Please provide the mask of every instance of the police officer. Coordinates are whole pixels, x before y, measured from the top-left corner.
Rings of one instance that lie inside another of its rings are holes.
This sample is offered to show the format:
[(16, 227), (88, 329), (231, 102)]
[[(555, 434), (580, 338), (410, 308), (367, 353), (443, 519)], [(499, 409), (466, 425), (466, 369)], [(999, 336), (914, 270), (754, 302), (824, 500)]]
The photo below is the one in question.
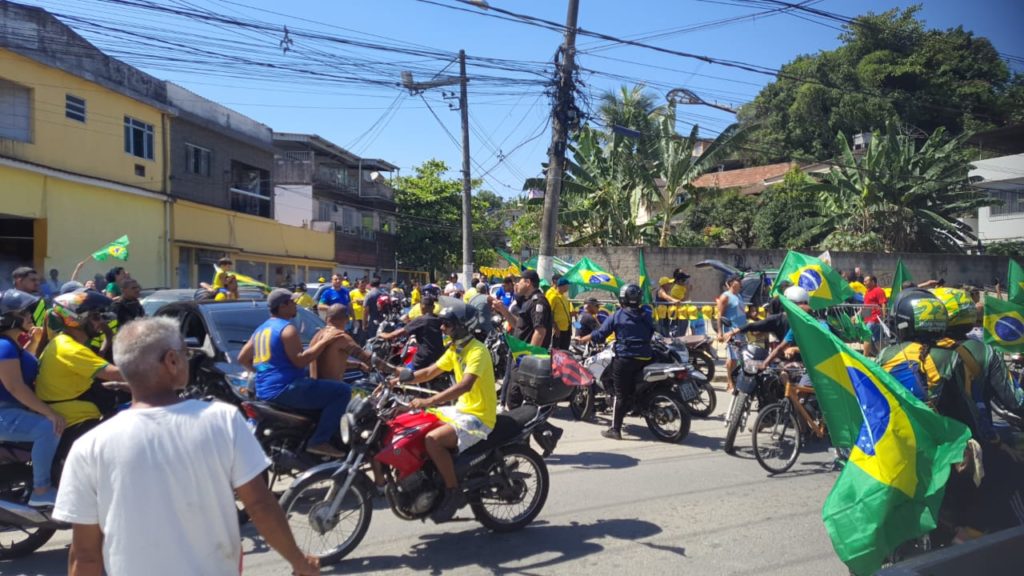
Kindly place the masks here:
[(653, 356), (652, 339), (656, 329), (650, 308), (642, 305), (642, 290), (637, 284), (627, 284), (620, 289), (619, 299), (620, 309), (606, 319), (598, 329), (580, 339), (581, 342), (593, 341), (599, 344), (604, 342), (613, 332), (616, 337), (614, 345), (615, 357), (611, 366), (615, 397), (613, 409), (613, 422), (612, 427), (602, 432), (603, 437), (620, 440), (623, 421), (633, 402), (636, 381)]

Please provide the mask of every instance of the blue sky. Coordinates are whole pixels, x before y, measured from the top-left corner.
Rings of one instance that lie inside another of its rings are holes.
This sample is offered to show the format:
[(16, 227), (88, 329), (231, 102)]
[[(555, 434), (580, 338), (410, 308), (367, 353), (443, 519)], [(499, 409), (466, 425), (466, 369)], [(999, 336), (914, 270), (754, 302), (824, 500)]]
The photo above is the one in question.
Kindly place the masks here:
[[(445, 161), (457, 178), (461, 154), (433, 114), (458, 138), (459, 114), (447, 107), (442, 88), (414, 97), (389, 83), (407, 63), (419, 81), (451, 64), (442, 54), (464, 49), (472, 57), (499, 58), (535, 72), (549, 65), (562, 36), (558, 32), (487, 17), (478, 10), (458, 11), (415, 0), (292, 0), (285, 2), (266, 0), (22, 0), (79, 20), (68, 22), (96, 45), (156, 76), (173, 81), (201, 95), (231, 107), (282, 132), (314, 132), (363, 156), (387, 159), (408, 175), (415, 165), (434, 157)], [(838, 30), (788, 14), (760, 14), (766, 7), (738, 0), (637, 0), (633, 1), (581, 0), (579, 27), (686, 52), (776, 68), (798, 55), (836, 48)], [(480, 68), (471, 59), (468, 74), (491, 76), (469, 85), (473, 176), (484, 174), (485, 187), (508, 197), (518, 194), (524, 178), (538, 175), (549, 141), (550, 102), (537, 74)], [(593, 98), (628, 81), (645, 81), (659, 100), (670, 87), (687, 87), (709, 100), (737, 105), (751, 100), (771, 77), (643, 49), (581, 37), (578, 43), (586, 93)], [(961, 26), (991, 40), (1000, 52), (1024, 57), (1019, 25), (1024, 21), (1024, 2), (1009, 0), (928, 0), (920, 14), (930, 28)], [(160, 57), (165, 51), (138, 45), (130, 34), (158, 36), (181, 50), (195, 49), (248, 54), (287, 66), (308, 66), (310, 58), (318, 59), (317, 70), (333, 75), (332, 62), (358, 63), (379, 84), (336, 78), (312, 78), (245, 73), (221, 58), (185, 63)], [(688, 131), (695, 122), (704, 135), (713, 136), (731, 122), (730, 114), (699, 105), (680, 108), (680, 131)], [(493, 6), (564, 23), (566, 2), (545, 0), (490, 0)], [(812, 7), (848, 16), (910, 5), (911, 1), (820, 1)], [(200, 10), (242, 21), (273, 25), (274, 31), (254, 31), (134, 6), (149, 3), (188, 13)], [(316, 35), (421, 50), (429, 55), (388, 53), (310, 37)], [(285, 25), (292, 31), (290, 52), (281, 51)], [(452, 0), (433, 0), (437, 3), (469, 8)], [(457, 66), (449, 66), (444, 74), (457, 73)], [(514, 84), (496, 77), (519, 79)]]

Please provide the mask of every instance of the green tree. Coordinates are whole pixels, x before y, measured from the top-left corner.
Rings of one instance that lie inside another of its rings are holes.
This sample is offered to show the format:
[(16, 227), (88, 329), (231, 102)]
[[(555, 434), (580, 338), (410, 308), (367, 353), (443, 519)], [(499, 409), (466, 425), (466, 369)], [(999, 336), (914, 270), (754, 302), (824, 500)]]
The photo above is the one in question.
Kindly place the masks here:
[(757, 197), (755, 214), (753, 220), (754, 247), (765, 249), (797, 249), (813, 245), (815, 233), (806, 223), (818, 217), (819, 212), (816, 198), (807, 192), (807, 187), (814, 182), (796, 166), (785, 175), (784, 181), (765, 190)]
[(905, 9), (862, 15), (843, 28), (838, 49), (801, 56), (783, 67), (778, 79), (762, 89), (754, 101), (741, 109), (739, 116), (742, 123), (760, 123), (752, 128), (750, 143), (756, 162), (829, 158), (839, 153), (834, 136), (838, 131), (847, 134), (880, 130), (891, 121), (907, 134), (923, 135), (942, 127), (953, 135), (1019, 120), (1024, 113), (1024, 79), (1011, 73), (989, 41), (961, 28), (929, 31), (917, 16), (920, 5)]
[(976, 213), (979, 207), (993, 204), (988, 195), (968, 185), (969, 161), (965, 145), (966, 136), (949, 139), (940, 127), (918, 148), (914, 139), (900, 133), (895, 126), (889, 125), (887, 132), (874, 134), (865, 154), (859, 158), (853, 154), (846, 136), (840, 132), (836, 137), (836, 146), (840, 151), (836, 164), (821, 183), (808, 188), (809, 192), (817, 193), (821, 217), (808, 221), (810, 228), (822, 238), (821, 246), (828, 249), (898, 252), (904, 251), (945, 252), (962, 251), (965, 244), (973, 244), (977, 239), (972, 230), (960, 220), (963, 215)]

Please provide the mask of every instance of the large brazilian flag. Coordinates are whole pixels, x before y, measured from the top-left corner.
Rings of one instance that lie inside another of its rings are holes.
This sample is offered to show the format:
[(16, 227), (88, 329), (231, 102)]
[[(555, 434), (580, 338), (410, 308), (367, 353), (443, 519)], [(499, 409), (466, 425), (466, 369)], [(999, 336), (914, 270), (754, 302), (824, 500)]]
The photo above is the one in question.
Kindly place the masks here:
[(772, 290), (773, 295), (783, 296), (779, 287), (783, 280), (789, 280), (793, 285), (803, 287), (810, 295), (809, 303), (812, 309), (817, 310), (842, 303), (853, 296), (853, 291), (848, 283), (828, 265), (817, 258), (805, 255), (794, 251), (789, 251), (780, 268)]
[(971, 431), (963, 424), (935, 413), (880, 367), (845, 345), (794, 304), (782, 298), (791, 327), (813, 383), (834, 445), (852, 447), (849, 461), (837, 480), (823, 507), (822, 516), (837, 555), (857, 575), (872, 574), (880, 568), (884, 558), (902, 543), (931, 531), (936, 527), (939, 509), (952, 464), (960, 461)]
[(1008, 283), (1007, 287), (1008, 297), (1010, 301), (1019, 304), (1024, 305), (1024, 270), (1012, 257), (1009, 261), (1008, 276)]
[(617, 296), (623, 283), (613, 275), (607, 272), (588, 258), (584, 257), (571, 268), (563, 274), (563, 278), (567, 279), (571, 285), (580, 287), (586, 290), (600, 289), (611, 292)]
[(1024, 306), (1008, 301), (1004, 301), (994, 297), (986, 297), (984, 303), (984, 317), (983, 322), (985, 342), (1002, 351), (1009, 353), (1024, 352)]

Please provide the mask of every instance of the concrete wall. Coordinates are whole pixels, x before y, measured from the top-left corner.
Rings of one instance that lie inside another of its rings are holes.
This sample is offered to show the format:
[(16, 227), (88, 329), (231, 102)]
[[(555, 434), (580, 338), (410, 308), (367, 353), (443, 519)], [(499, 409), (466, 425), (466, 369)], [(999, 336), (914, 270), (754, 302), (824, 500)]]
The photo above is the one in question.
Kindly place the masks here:
[[(669, 276), (677, 266), (690, 274), (691, 300), (696, 301), (710, 301), (720, 294), (724, 276), (711, 268), (698, 269), (695, 265), (704, 259), (717, 259), (735, 267), (754, 269), (779, 268), (787, 251), (692, 248), (660, 248), (644, 247), (644, 255), (647, 269), (655, 283), (661, 276)], [(991, 285), (996, 277), (1005, 283), (1008, 261), (1004, 256), (969, 256), (945, 254), (902, 254), (902, 259), (915, 281), (944, 278), (947, 285), (953, 286), (962, 284)], [(634, 247), (586, 248), (559, 248), (556, 255), (572, 263), (585, 256), (623, 280), (631, 282), (637, 281), (639, 248)], [(859, 265), (865, 273), (878, 275), (881, 285), (888, 287), (900, 256), (891, 254), (849, 253), (831, 251), (833, 267), (838, 270), (850, 270)], [(605, 299), (609, 293), (605, 292), (595, 296)]]
[[(270, 148), (260, 147), (233, 137), (231, 133), (218, 126), (208, 126), (202, 119), (186, 114), (170, 119), (170, 133), (171, 139), (170, 152), (171, 182), (170, 191), (173, 196), (227, 209), (231, 208), (229, 188), (232, 183), (231, 164), (233, 160), (264, 170), (269, 174), (273, 167), (273, 154)], [(189, 172), (186, 162), (186, 144), (191, 144), (211, 150), (211, 162), (210, 177)]]

